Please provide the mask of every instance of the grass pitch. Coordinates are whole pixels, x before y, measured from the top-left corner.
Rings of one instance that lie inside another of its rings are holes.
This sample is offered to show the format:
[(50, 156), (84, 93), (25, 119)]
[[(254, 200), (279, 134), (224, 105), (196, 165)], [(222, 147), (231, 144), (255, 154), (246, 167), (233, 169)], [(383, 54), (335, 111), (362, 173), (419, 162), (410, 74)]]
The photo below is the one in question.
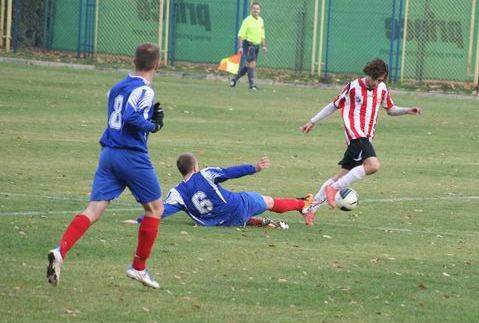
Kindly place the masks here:
[[(149, 267), (162, 286), (160, 290), (147, 289), (125, 277), (124, 272), (131, 259), (136, 243), (136, 228), (119, 224), (122, 220), (142, 214), (129, 193), (114, 202), (101, 221), (94, 225), (67, 257), (58, 289), (47, 285), (44, 277), (47, 251), (55, 245), (74, 214), (86, 205), (99, 150), (98, 139), (105, 124), (106, 91), (124, 75), (115, 72), (81, 71), (0, 64), (0, 260), (0, 318), (7, 321), (45, 321), (68, 320), (97, 321), (358, 321), (476, 321), (479, 316), (479, 239), (477, 213), (479, 206), (478, 100), (409, 95), (393, 95), (400, 106), (417, 104), (425, 108), (423, 117), (390, 117), (381, 113), (375, 146), (382, 165), (381, 172), (353, 186), (360, 193), (360, 208), (350, 213), (321, 209), (314, 228), (307, 228), (297, 214), (267, 215), (289, 221), (290, 229), (286, 231), (252, 229), (195, 227), (183, 213), (164, 220)], [(325, 178), (335, 172), (345, 147), (338, 113), (317, 127), (311, 135), (302, 135), (297, 128), (330, 100), (337, 90), (276, 86), (266, 86), (257, 93), (250, 93), (243, 83), (233, 90), (221, 82), (164, 78), (158, 78), (154, 85), (159, 99), (166, 107), (166, 127), (159, 134), (150, 136), (150, 149), (165, 192), (181, 179), (173, 164), (177, 155), (186, 151), (196, 151), (203, 166), (222, 166), (255, 161), (263, 155), (270, 156), (272, 168), (253, 176), (227, 182), (225, 187), (235, 190), (253, 190), (272, 196), (301, 196), (316, 189)]]

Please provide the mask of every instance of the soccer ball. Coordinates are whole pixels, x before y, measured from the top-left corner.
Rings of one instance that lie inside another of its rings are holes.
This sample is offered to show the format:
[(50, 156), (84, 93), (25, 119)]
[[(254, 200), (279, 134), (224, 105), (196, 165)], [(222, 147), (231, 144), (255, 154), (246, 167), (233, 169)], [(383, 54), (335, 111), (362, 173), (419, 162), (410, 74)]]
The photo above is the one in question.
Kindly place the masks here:
[(335, 199), (337, 207), (344, 211), (350, 211), (354, 209), (358, 204), (358, 196), (357, 192), (350, 188), (343, 188), (336, 193)]

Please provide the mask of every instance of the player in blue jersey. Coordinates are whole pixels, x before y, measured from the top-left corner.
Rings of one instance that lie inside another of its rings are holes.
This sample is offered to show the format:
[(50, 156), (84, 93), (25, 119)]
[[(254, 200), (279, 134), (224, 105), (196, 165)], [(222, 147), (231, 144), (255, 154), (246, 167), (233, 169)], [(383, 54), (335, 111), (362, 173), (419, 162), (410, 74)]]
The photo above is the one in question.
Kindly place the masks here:
[[(180, 154), (177, 160), (177, 168), (183, 177), (183, 181), (170, 191), (165, 202), (164, 218), (183, 210), (189, 216), (199, 225), (206, 226), (238, 226), (251, 225), (258, 226), (265, 225), (264, 219), (254, 217), (268, 210), (277, 213), (282, 213), (290, 211), (298, 211), (302, 214), (314, 200), (311, 194), (304, 198), (274, 198), (254, 192), (232, 192), (224, 188), (219, 184), (227, 180), (254, 174), (270, 166), (269, 158), (264, 157), (254, 165), (248, 164), (225, 168), (211, 167), (200, 169), (196, 157), (190, 153)], [(313, 213), (308, 216), (304, 215), (307, 226), (313, 224)], [(141, 217), (136, 220), (142, 224), (145, 218)]]
[(116, 198), (128, 187), (137, 201), (143, 205), (145, 212), (145, 217), (139, 228), (137, 249), (131, 267), (126, 271), (127, 276), (151, 287), (158, 288), (159, 284), (151, 277), (146, 269), (146, 264), (157, 236), (161, 216), (164, 208), (161, 198), (161, 190), (155, 170), (148, 154), (147, 143), (149, 133), (156, 133), (163, 125), (163, 111), (158, 103), (154, 104), (154, 92), (150, 85), (159, 66), (159, 48), (150, 42), (138, 46), (134, 57), (135, 73), (129, 75), (111, 88), (108, 94), (107, 121), (106, 128), (100, 140), (101, 148), (98, 166), (94, 178), (90, 201), (86, 209), (74, 218), (64, 233), (57, 247), (51, 250), (48, 255), (47, 279), (49, 283), (55, 285), (59, 283), (61, 266), (68, 252), (92, 224), (99, 219), (111, 201)]

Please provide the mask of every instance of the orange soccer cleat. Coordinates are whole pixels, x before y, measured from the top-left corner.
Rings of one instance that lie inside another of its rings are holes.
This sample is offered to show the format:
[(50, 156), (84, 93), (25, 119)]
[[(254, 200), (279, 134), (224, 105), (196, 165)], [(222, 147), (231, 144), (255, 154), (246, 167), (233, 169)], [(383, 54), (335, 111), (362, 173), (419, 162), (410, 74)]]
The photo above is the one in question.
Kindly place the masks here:
[(327, 199), (328, 204), (333, 208), (337, 207), (336, 206), (335, 195), (336, 197), (337, 190), (335, 189), (330, 185), (328, 185), (327, 187), (326, 185), (325, 191)]
[(312, 194), (307, 194), (306, 197), (302, 198), (303, 201), (304, 199), (304, 204), (303, 208), (301, 212), (304, 217), (305, 223), (306, 225), (311, 226), (313, 225), (314, 221), (315, 214), (311, 211), (311, 207), (314, 203), (315, 202), (314, 198)]

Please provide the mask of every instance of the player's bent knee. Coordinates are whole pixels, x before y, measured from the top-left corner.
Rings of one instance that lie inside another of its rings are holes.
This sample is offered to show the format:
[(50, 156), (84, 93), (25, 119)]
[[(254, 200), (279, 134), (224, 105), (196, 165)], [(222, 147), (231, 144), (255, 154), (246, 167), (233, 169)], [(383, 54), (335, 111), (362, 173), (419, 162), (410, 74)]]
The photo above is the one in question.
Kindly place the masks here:
[(86, 209), (82, 212), (82, 214), (88, 217), (91, 223), (95, 222), (100, 218), (104, 211), (107, 207), (109, 203), (109, 201), (90, 201)]
[(272, 197), (268, 196), (263, 196), (263, 198), (267, 206), (268, 210), (272, 208), (273, 208), (274, 204), (274, 199)]
[(379, 171), (380, 168), (380, 164), (378, 160), (376, 159), (372, 159), (374, 160), (368, 160), (364, 165), (367, 176), (375, 173)]
[(162, 215), (164, 211), (164, 207), (163, 203), (161, 199), (160, 199), (144, 204), (143, 205), (143, 206), (145, 210), (145, 216), (148, 216), (157, 218), (161, 218)]

